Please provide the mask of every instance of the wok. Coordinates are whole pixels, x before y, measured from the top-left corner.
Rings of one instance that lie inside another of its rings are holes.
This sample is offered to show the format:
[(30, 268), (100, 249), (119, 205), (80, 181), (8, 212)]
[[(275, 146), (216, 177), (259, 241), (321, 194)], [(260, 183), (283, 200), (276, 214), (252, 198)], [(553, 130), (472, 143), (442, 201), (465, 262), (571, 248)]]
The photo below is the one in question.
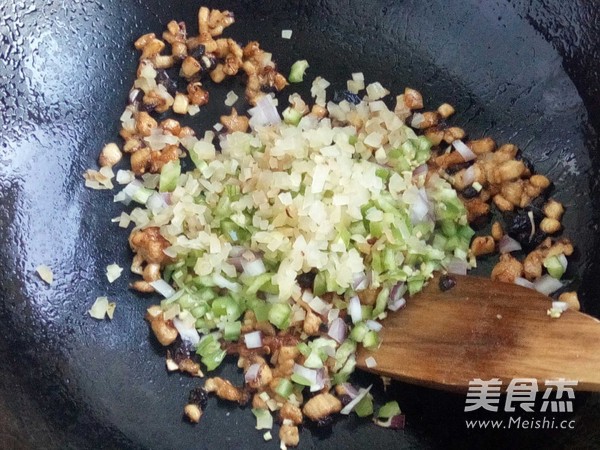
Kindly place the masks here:
[[(131, 254), (126, 244), (127, 232), (109, 221), (121, 212), (110, 192), (85, 190), (81, 174), (95, 163), (99, 149), (116, 135), (137, 59), (132, 40), (147, 31), (161, 33), (169, 19), (186, 20), (193, 30), (199, 1), (83, 0), (72, 2), (32, 0), (4, 2), (0, 5), (0, 297), (0, 448), (46, 448), (51, 449), (124, 448), (181, 449), (278, 447), (277, 439), (265, 444), (250, 412), (212, 399), (200, 426), (190, 426), (180, 415), (189, 390), (199, 381), (165, 371), (162, 351), (151, 337), (141, 316), (153, 299), (128, 291), (129, 273), (109, 286), (104, 268), (114, 261), (127, 268)], [(427, 105), (434, 107), (448, 100), (459, 112), (452, 121), (475, 137), (491, 135), (500, 143), (514, 142), (540, 171), (556, 182), (553, 194), (568, 207), (563, 223), (579, 249), (568, 275), (579, 291), (585, 311), (599, 316), (597, 273), (600, 269), (599, 169), (600, 93), (600, 9), (597, 2), (575, 1), (450, 2), (440, 1), (222, 1), (206, 4), (235, 11), (238, 22), (227, 31), (240, 42), (256, 39), (273, 54), (284, 74), (297, 58), (310, 60), (309, 79), (318, 74), (333, 82), (333, 89), (343, 89), (351, 72), (364, 71), (368, 81), (380, 81), (394, 93), (408, 85), (422, 91)], [(575, 419), (575, 430), (469, 430), (464, 419), (509, 417), (501, 413), (463, 413), (465, 397), (394, 382), (385, 395), (378, 378), (357, 373), (357, 382), (374, 385), (376, 398), (397, 398), (408, 418), (403, 432), (383, 430), (355, 417), (337, 421), (330, 432), (307, 427), (302, 433), (300, 448), (357, 448), (546, 447), (593, 448), (599, 444), (600, 407), (596, 396), (578, 394), (573, 414), (555, 413), (556, 418)], [(234, 80), (214, 91), (210, 105), (193, 121), (197, 130), (214, 124), (227, 91), (242, 87)], [(85, 314), (95, 297), (106, 294), (118, 303), (114, 321), (95, 322)], [(47, 287), (34, 272), (39, 263), (54, 269), (55, 283)], [(232, 377), (240, 377), (232, 363), (218, 371)], [(280, 39), (281, 29), (293, 29), (292, 40)]]

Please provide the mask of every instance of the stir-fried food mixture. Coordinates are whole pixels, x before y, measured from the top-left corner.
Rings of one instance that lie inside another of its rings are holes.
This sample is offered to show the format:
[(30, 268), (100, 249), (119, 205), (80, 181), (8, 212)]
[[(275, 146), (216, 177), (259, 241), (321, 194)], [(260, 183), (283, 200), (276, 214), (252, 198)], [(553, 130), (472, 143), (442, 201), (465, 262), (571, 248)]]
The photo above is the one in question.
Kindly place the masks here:
[[(134, 42), (141, 55), (136, 79), (121, 119), (122, 144), (106, 144), (99, 157), (100, 169), (86, 172), (86, 186), (113, 189), (113, 166), (120, 165), (115, 182), (123, 186), (114, 199), (133, 207), (114, 220), (122, 227), (133, 226), (128, 242), (135, 255), (130, 269), (140, 277), (131, 286), (139, 292), (161, 294), (165, 299), (148, 308), (146, 318), (155, 336), (165, 348), (167, 370), (206, 378), (182, 407), (190, 422), (201, 422), (209, 394), (244, 405), (249, 403), (266, 440), (276, 420), (282, 448), (299, 444), (299, 427), (308, 420), (326, 426), (336, 414), (373, 415), (373, 399), (368, 389), (356, 389), (349, 378), (355, 367), (357, 346), (377, 349), (387, 313), (400, 310), (436, 272), (463, 274), (476, 265), (476, 258), (499, 253), (499, 261), (490, 274), (494, 280), (519, 284), (550, 294), (559, 290), (573, 247), (567, 238), (559, 237), (564, 206), (547, 195), (551, 181), (535, 171), (514, 144), (497, 145), (492, 138), (468, 139), (464, 130), (446, 123), (455, 110), (448, 103), (426, 112), (421, 94), (410, 87), (394, 99), (378, 81), (366, 85), (363, 73), (354, 73), (345, 90), (328, 100), (329, 81), (317, 76), (312, 83), (310, 102), (293, 93), (269, 54), (255, 41), (242, 45), (222, 34), (234, 21), (233, 13), (203, 8), (198, 13), (198, 35), (188, 35), (186, 23), (171, 21), (160, 38), (150, 32)], [(234, 76), (243, 77), (249, 108), (246, 115), (231, 107), (239, 98), (230, 91), (218, 127), (202, 132), (182, 125), (178, 117), (197, 114), (210, 99), (210, 86)], [(234, 354), (246, 381), (241, 387), (209, 373)], [(389, 402), (374, 415), (376, 425), (399, 428), (404, 420), (396, 402)], [(565, 291), (547, 312), (555, 318), (568, 307), (579, 309), (576, 293)], [(302, 59), (292, 66), (289, 81), (302, 83), (308, 63)], [(102, 297), (93, 317), (103, 317), (109, 301)], [(106, 268), (110, 282), (121, 275), (119, 266)], [(182, 159), (190, 157), (189, 170), (183, 170)], [(371, 368), (377, 365), (376, 357), (366, 361)], [(131, 168), (125, 168), (124, 152)]]

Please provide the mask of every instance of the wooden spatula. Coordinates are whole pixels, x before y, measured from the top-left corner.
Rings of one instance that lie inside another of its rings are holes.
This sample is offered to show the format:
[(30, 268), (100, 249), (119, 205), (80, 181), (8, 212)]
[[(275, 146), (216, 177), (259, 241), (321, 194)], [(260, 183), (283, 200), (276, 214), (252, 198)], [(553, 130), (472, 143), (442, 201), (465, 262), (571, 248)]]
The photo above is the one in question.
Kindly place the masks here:
[[(478, 378), (484, 380), (500, 378), (504, 390), (513, 378), (535, 378), (542, 387), (545, 381), (561, 378), (579, 382), (574, 389), (600, 392), (600, 321), (583, 313), (568, 310), (557, 320), (546, 315), (552, 300), (531, 289), (472, 276), (454, 276), (457, 282), (456, 287), (442, 293), (437, 278), (433, 279), (422, 292), (409, 299), (405, 308), (389, 315), (383, 322), (382, 345), (377, 351), (360, 350), (357, 363), (361, 369), (416, 384), (460, 392), (466, 392), (470, 380)], [(364, 360), (370, 356), (376, 359), (376, 367), (369, 369)]]

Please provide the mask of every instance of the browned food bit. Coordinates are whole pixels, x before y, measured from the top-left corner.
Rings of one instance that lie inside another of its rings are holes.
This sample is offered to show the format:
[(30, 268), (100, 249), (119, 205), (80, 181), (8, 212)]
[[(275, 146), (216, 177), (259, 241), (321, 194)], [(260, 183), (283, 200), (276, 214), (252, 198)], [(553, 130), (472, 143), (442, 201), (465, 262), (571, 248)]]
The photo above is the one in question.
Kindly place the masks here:
[(249, 118), (244, 115), (238, 115), (236, 108), (232, 108), (230, 116), (223, 115), (220, 117), (220, 121), (230, 133), (235, 132), (246, 132), (249, 127)]
[(549, 199), (547, 203), (544, 206), (543, 210), (546, 217), (560, 221), (561, 218), (564, 212), (564, 208), (562, 204), (554, 199)]
[(440, 115), (443, 118), (447, 118), (454, 114), (455, 110), (453, 106), (447, 103), (444, 103), (438, 107), (437, 111)]
[(194, 404), (187, 404), (184, 408), (184, 412), (189, 421), (193, 423), (199, 423), (203, 413), (199, 406)]
[(493, 269), (491, 276), (492, 280), (510, 283), (514, 283), (515, 279), (521, 277), (523, 272), (523, 265), (515, 258), (511, 255), (507, 253), (500, 256), (499, 261)]
[(294, 405), (287, 401), (280, 410), (279, 415), (282, 421), (286, 420), (290, 420), (294, 425), (299, 425), (303, 422), (303, 417), (302, 412), (298, 406)]
[(492, 224), (491, 233), (492, 236), (495, 241), (499, 241), (502, 237), (504, 235), (504, 231), (502, 225), (497, 221), (496, 221)]
[(99, 165), (102, 167), (112, 167), (118, 163), (122, 158), (122, 153), (117, 144), (113, 143), (109, 143), (103, 148), (99, 157)]
[(208, 378), (205, 383), (204, 387), (207, 392), (216, 394), (219, 398), (230, 401), (236, 402), (240, 404), (244, 404), (248, 402), (250, 398), (249, 393), (243, 389), (235, 386), (227, 380), (217, 377), (212, 378)]
[(306, 417), (315, 422), (323, 419), (333, 414), (337, 413), (342, 410), (342, 405), (339, 399), (330, 393), (321, 393), (307, 401), (303, 408), (303, 412)]
[(411, 110), (420, 109), (424, 106), (423, 102), (423, 98), (420, 92), (414, 89), (406, 87), (404, 93), (404, 103), (407, 108)]
[(299, 431), (297, 426), (287, 424), (283, 424), (279, 431), (279, 435), (281, 442), (285, 445), (289, 447), (294, 447), (298, 445), (299, 441)]
[(150, 324), (153, 332), (157, 339), (163, 346), (167, 346), (173, 343), (178, 338), (178, 333), (175, 327), (173, 326), (171, 321), (165, 321), (162, 310), (160, 306), (155, 305), (148, 308), (145, 318)]
[(476, 236), (473, 240), (471, 244), (471, 251), (474, 256), (480, 256), (490, 254), (495, 251), (495, 242), (493, 236)]
[(577, 293), (575, 291), (572, 291), (568, 292), (564, 292), (559, 296), (558, 300), (567, 303), (569, 309), (574, 309), (572, 310), (579, 311), (580, 309), (580, 302), (579, 302)]

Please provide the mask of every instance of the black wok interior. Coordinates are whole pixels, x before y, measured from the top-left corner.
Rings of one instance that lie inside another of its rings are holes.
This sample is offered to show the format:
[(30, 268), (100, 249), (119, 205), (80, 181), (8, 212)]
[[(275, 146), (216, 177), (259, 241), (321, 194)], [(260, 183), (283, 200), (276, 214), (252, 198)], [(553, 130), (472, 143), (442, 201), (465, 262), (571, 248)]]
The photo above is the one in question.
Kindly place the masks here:
[[(278, 448), (278, 439), (265, 444), (250, 412), (212, 399), (200, 426), (186, 424), (181, 413), (189, 391), (199, 381), (165, 371), (162, 353), (141, 317), (155, 297), (140, 297), (127, 288), (132, 277), (127, 273), (111, 286), (106, 282), (105, 267), (115, 261), (126, 268), (132, 256), (125, 242), (129, 233), (109, 221), (121, 213), (110, 192), (85, 190), (81, 173), (95, 165), (99, 149), (117, 135), (120, 117), (138, 60), (131, 42), (145, 32), (161, 33), (169, 19), (184, 20), (195, 30), (198, 1), (113, 0), (79, 1), (33, 0), (0, 3), (0, 448), (82, 449), (87, 448), (217, 449)], [(368, 81), (380, 81), (394, 93), (408, 85), (421, 91), (431, 108), (448, 100), (459, 112), (451, 121), (476, 137), (488, 136), (518, 145), (539, 171), (555, 181), (553, 195), (567, 206), (564, 224), (579, 250), (567, 276), (579, 291), (585, 311), (600, 316), (597, 279), (600, 268), (599, 159), (600, 101), (600, 12), (596, 2), (574, 1), (357, 1), (220, 1), (205, 4), (234, 11), (238, 20), (227, 33), (242, 42), (257, 40), (273, 54), (284, 74), (296, 59), (309, 59), (308, 79), (320, 74), (333, 83), (332, 89), (343, 89), (351, 72), (363, 71)], [(408, 417), (405, 431), (384, 430), (354, 416), (336, 422), (331, 433), (305, 427), (299, 448), (389, 448), (548, 447), (593, 448), (599, 443), (600, 409), (597, 395), (577, 395), (574, 430), (466, 430), (464, 418), (503, 418), (502, 414), (463, 413), (465, 397), (393, 382), (385, 396), (379, 378), (357, 373), (357, 382), (373, 385), (377, 399), (396, 398)], [(214, 88), (211, 103), (192, 122), (198, 131), (215, 123), (228, 90), (244, 91), (239, 80)], [(114, 321), (92, 321), (86, 313), (96, 296), (107, 295), (118, 303)], [(39, 263), (52, 266), (56, 282), (47, 287), (34, 272)], [(233, 364), (227, 364), (217, 372), (241, 379)], [(281, 40), (281, 29), (293, 29), (292, 40)], [(280, 95), (285, 102), (289, 89)]]

